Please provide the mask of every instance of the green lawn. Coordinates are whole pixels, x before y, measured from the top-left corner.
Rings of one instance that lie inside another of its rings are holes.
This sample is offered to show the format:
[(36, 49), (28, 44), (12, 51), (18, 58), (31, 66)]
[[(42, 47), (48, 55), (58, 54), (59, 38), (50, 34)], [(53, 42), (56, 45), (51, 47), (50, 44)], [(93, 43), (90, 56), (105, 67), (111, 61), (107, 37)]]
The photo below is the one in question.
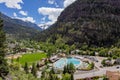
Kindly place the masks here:
[[(28, 62), (29, 66), (30, 65), (35, 62), (39, 61), (43, 58), (46, 58), (46, 54), (44, 53), (34, 53), (30, 54), (26, 54), (22, 55), (23, 56), (19, 58), (19, 63), (23, 65), (26, 63), (24, 62)], [(18, 60), (13, 60), (16, 61)]]

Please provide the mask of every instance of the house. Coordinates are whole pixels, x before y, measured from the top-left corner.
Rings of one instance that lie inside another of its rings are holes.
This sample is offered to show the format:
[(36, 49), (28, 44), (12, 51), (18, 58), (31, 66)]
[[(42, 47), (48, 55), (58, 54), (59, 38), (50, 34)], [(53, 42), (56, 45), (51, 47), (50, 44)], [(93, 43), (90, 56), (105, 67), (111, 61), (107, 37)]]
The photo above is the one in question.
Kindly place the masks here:
[(107, 66), (112, 66), (112, 64), (113, 64), (111, 60), (106, 60), (105, 63)]
[(117, 58), (115, 62), (115, 63), (120, 65), (120, 58)]
[(116, 72), (106, 71), (106, 75), (109, 80), (120, 80), (120, 72)]
[(95, 56), (99, 56), (99, 53), (97, 52), (95, 52)]

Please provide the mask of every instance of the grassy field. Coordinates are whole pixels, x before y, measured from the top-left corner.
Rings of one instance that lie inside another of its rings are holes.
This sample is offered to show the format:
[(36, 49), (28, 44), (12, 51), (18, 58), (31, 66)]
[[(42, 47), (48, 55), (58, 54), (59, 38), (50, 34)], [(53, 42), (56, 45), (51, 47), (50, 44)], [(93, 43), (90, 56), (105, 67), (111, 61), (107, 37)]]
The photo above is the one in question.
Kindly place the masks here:
[[(23, 65), (26, 63), (24, 62), (28, 62), (29, 66), (30, 65), (35, 62), (39, 61), (43, 58), (46, 58), (46, 54), (44, 53), (34, 53), (30, 54), (26, 54), (22, 55), (23, 56), (19, 58), (19, 63)], [(16, 60), (18, 59), (14, 60), (14, 61), (18, 61)]]

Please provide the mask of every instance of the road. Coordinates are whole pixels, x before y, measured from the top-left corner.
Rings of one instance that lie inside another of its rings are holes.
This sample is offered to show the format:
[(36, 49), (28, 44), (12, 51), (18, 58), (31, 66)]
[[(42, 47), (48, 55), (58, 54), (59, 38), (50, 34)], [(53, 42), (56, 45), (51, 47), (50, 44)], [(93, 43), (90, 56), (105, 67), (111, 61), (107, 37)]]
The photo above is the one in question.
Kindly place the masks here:
[[(109, 67), (101, 68), (97, 71), (93, 71), (91, 73), (91, 71), (83, 74), (79, 73), (81, 74), (76, 73), (78, 74), (74, 74), (74, 80), (84, 78), (98, 76), (102, 76), (106, 74), (106, 71), (120, 71), (120, 67), (119, 69), (115, 68), (118, 66), (112, 66), (114, 67)], [(119, 64), (119, 66), (120, 66), (120, 65)]]

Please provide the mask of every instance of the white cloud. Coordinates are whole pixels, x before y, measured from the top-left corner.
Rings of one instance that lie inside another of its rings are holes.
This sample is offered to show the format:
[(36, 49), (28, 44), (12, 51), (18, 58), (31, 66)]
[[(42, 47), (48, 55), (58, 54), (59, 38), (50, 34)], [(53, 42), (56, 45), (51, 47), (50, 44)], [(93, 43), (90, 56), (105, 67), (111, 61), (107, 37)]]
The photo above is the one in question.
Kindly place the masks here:
[(38, 26), (42, 28), (42, 29), (46, 29), (55, 22), (47, 21), (49, 22), (39, 24)]
[(58, 2), (55, 2), (55, 6), (58, 7), (60, 6), (56, 3)]
[(8, 8), (12, 8), (21, 9), (22, 8), (20, 4), (21, 2), (23, 5), (23, 1), (21, 0), (0, 0), (0, 3), (5, 3), (5, 4)]
[(66, 7), (70, 5), (71, 4), (77, 0), (65, 0), (64, 3), (64, 7)]
[(43, 29), (43, 30), (48, 28), (49, 26), (45, 24), (39, 24), (38, 26)]
[(54, 4), (56, 2), (53, 0), (48, 0), (49, 5), (50, 4)]
[(33, 23), (37, 22), (32, 18), (34, 17), (22, 17), (24, 18), (17, 17), (17, 19), (18, 19), (29, 22)]
[(54, 24), (54, 22), (49, 21), (45, 23), (38, 24), (39, 26), (50, 25)]
[(14, 11), (13, 16), (16, 17), (17, 17), (17, 15)]
[(55, 0), (48, 0), (49, 5), (50, 4), (54, 4), (56, 6), (54, 7), (59, 7), (59, 6)]
[(23, 11), (19, 11), (20, 14), (24, 16), (27, 16), (29, 14), (27, 12)]
[(18, 19), (29, 22), (33, 23), (37, 22), (32, 18), (34, 17), (28, 17), (30, 16), (24, 17), (18, 17), (16, 13), (14, 12), (13, 14), (14, 18)]
[[(38, 11), (39, 13), (45, 16), (48, 16), (48, 19), (51, 21), (45, 22), (45, 20), (42, 20), (46, 18), (42, 18), (41, 20), (41, 24), (40, 22), (39, 26), (45, 29), (49, 27), (48, 25), (50, 25), (54, 24), (57, 20), (57, 19), (60, 14), (65, 8), (77, 0), (64, 0), (63, 5), (65, 6), (62, 8), (55, 8), (43, 7), (39, 8)], [(51, 4), (55, 4), (56, 7), (60, 7), (59, 6), (55, 1), (56, 0), (48, 0), (48, 3)]]
[(38, 12), (43, 15), (46, 16), (48, 16), (48, 18), (53, 24), (55, 22), (60, 14), (63, 10), (62, 8), (52, 8), (46, 7), (42, 7), (38, 9)]

